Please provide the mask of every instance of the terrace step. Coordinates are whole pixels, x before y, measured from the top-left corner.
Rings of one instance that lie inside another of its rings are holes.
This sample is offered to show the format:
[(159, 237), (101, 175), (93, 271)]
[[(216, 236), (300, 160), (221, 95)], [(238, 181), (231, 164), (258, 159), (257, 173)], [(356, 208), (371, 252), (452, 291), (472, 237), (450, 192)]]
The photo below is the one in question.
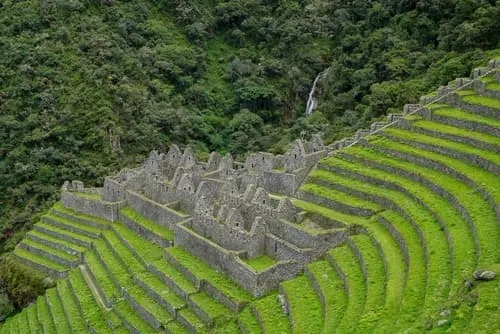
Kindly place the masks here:
[(386, 298), (386, 286), (388, 278), (385, 268), (387, 267), (380, 245), (371, 237), (367, 235), (361, 234), (359, 235), (351, 236), (352, 243), (351, 247), (362, 264), (362, 268), (365, 276), (366, 296), (365, 310), (359, 321), (357, 328), (357, 332), (372, 332), (375, 327), (383, 316), (385, 311), (384, 306)]
[(79, 266), (79, 269), (86, 283), (94, 298), (99, 305), (100, 308), (105, 309), (109, 308), (109, 304), (105, 294), (90, 270), (88, 269), (87, 265), (84, 264)]
[(56, 333), (56, 330), (55, 325), (50, 312), (45, 296), (39, 296), (37, 299), (36, 305), (37, 315), (42, 328), (44, 333)]
[(171, 247), (164, 250), (164, 255), (166, 260), (189, 280), (190, 280), (197, 289), (201, 289), (226, 306), (234, 312), (235, 308), (240, 309), (253, 298), (244, 290), (225, 276), (209, 267), (205, 262), (194, 256), (184, 249), (179, 247)]
[(190, 280), (189, 280), (181, 273), (170, 264), (168, 263), (162, 258), (153, 263), (148, 266), (148, 270), (157, 277), (163, 282), (178, 295), (184, 300), (187, 300), (189, 295), (197, 292), (198, 290)]
[(122, 241), (113, 229), (107, 231), (103, 234), (104, 240), (108, 245), (114, 254), (120, 261), (128, 270), (132, 274), (138, 272), (142, 272), (146, 271), (146, 267), (144, 265), (140, 260)]
[(99, 294), (101, 296), (100, 300), (103, 300), (103, 307), (111, 307), (115, 301), (121, 297), (121, 293), (120, 289), (112, 279), (109, 275), (104, 265), (101, 261), (95, 249), (94, 250), (86, 252), (84, 262), (86, 266), (85, 267), (90, 279), (94, 281), (98, 284)]
[(306, 274), (309, 278), (321, 301), (323, 308), (323, 314), (322, 333), (334, 333), (345, 311), (347, 303), (346, 286), (336, 270), (332, 266), (328, 261), (321, 260), (321, 261), (312, 262), (307, 267)]
[(18, 327), (20, 331), (20, 333), (30, 333), (32, 332), (30, 327), (29, 326), (28, 317), (28, 313), (26, 309), (22, 309), (24, 310), (17, 316), (18, 320)]
[(198, 292), (189, 296), (187, 303), (190, 309), (203, 321), (205, 325), (210, 326), (217, 322), (218, 323), (226, 321), (231, 313), (231, 310), (221, 303), (216, 300), (205, 292)]
[(54, 216), (58, 216), (76, 223), (86, 225), (90, 227), (95, 228), (102, 230), (109, 229), (111, 222), (94, 216), (92, 216), (77, 212), (63, 206), (62, 203), (58, 202), (51, 208), (50, 213)]
[[(459, 92), (460, 97), (460, 101), (456, 105), (462, 109), (487, 117), (491, 117), (493, 118), (500, 119), (500, 104), (499, 100), (494, 98), (477, 95), (475, 91), (471, 90), (463, 90)], [(449, 104), (454, 105), (454, 102)]]
[(129, 207), (125, 207), (120, 210), (120, 218), (123, 224), (135, 231), (140, 235), (146, 239), (162, 247), (168, 247), (173, 245), (173, 241), (174, 237), (173, 231), (165, 227), (160, 225), (149, 219), (141, 215)]
[(272, 334), (278, 334), (291, 333), (291, 325), (286, 314), (283, 309), (276, 294), (271, 294), (256, 301), (251, 304), (252, 311), (261, 328), (262, 332)]
[(145, 321), (149, 323), (151, 327), (155, 328), (156, 330), (160, 330), (166, 326), (170, 322), (174, 320), (174, 317), (164, 308), (153, 299), (148, 296), (145, 290), (138, 286), (134, 285), (131, 285), (124, 288), (124, 298), (128, 301), (131, 306)]
[(71, 289), (68, 279), (58, 281), (56, 288), (58, 295), (62, 303), (63, 310), (66, 317), (70, 326), (74, 333), (82, 333), (87, 330), (86, 323), (83, 317), (79, 306)]
[(468, 130), (470, 130), (493, 135), (500, 136), (500, 120), (495, 119), (490, 117), (486, 117), (455, 108), (448, 105), (439, 105), (431, 109), (432, 111), (432, 121), (433, 121)]
[(94, 239), (98, 238), (101, 234), (101, 230), (97, 228), (78, 223), (62, 217), (49, 214), (41, 217), (41, 221), (50, 225), (69, 231), (73, 233), (80, 234)]
[(64, 267), (68, 267), (71, 268), (77, 266), (81, 261), (80, 256), (69, 254), (61, 250), (54, 248), (49, 247), (42, 243), (31, 239), (26, 238), (17, 246), (29, 252), (40, 256), (57, 263)]
[(130, 229), (126, 226), (119, 222), (115, 222), (112, 227), (117, 236), (122, 242), (130, 251), (134, 253), (138, 260), (145, 266), (163, 257), (162, 252), (162, 248), (159, 246), (150, 242), (144, 238), (140, 236), (134, 231)]
[(128, 329), (130, 333), (149, 333), (154, 332), (154, 329), (150, 326), (148, 322), (144, 321), (132, 307), (124, 300), (122, 300), (115, 305), (114, 309), (118, 315), (122, 320), (124, 324), (124, 327)]
[(417, 120), (412, 123), (411, 131), (426, 135), (469, 145), (477, 147), (486, 150), (488, 150), (500, 153), (500, 137), (469, 130), (462, 129), (457, 127), (435, 122), (422, 120)]
[(177, 321), (180, 323), (190, 331), (188, 332), (194, 332), (194, 333), (198, 332), (204, 328), (205, 326), (204, 324), (198, 316), (188, 308), (184, 308), (177, 312)]
[(86, 249), (86, 248), (64, 240), (57, 238), (53, 237), (49, 235), (36, 230), (31, 230), (26, 234), (26, 238), (42, 243), (52, 248), (60, 250), (66, 253), (71, 255), (80, 256)]
[(55, 325), (56, 332), (59, 334), (66, 334), (71, 332), (70, 326), (68, 321), (64, 312), (62, 303), (58, 296), (56, 288), (53, 288), (46, 290), (45, 295), (46, 299), (53, 321)]
[[(436, 218), (422, 204), (421, 199), (433, 195), (420, 185), (391, 173), (377, 169), (372, 166), (364, 164), (354, 160), (347, 161), (332, 157), (323, 161), (324, 166), (337, 173), (351, 177), (359, 182), (371, 185), (373, 191), (378, 191), (380, 195), (392, 202), (391, 208), (396, 210), (409, 222), (421, 241), (424, 258), (416, 257), (416, 261), (428, 263), (426, 276), (422, 275), (417, 268), (409, 266), (408, 277), (408, 285), (412, 288), (406, 291), (402, 309), (406, 311), (401, 313), (400, 322), (404, 323), (409, 320), (412, 324), (420, 313), (435, 304), (435, 301), (443, 300), (447, 294), (452, 275), (452, 264), (453, 254), (448, 246), (448, 240)], [(408, 242), (412, 241), (417, 254), (423, 254), (416, 245), (415, 234), (402, 234), (412, 230), (408, 228), (398, 229)], [(418, 279), (410, 279), (411, 275), (417, 275)], [(379, 191), (380, 186), (384, 188), (384, 192)], [(398, 226), (404, 226), (403, 222), (399, 222)], [(415, 292), (422, 294), (416, 296)], [(431, 254), (428, 249), (432, 250)]]
[(298, 197), (304, 200), (321, 205), (326, 206), (338, 211), (348, 214), (369, 217), (381, 210), (380, 206), (372, 202), (366, 201), (362, 199), (354, 197), (339, 190), (334, 188), (328, 188), (318, 184), (307, 181), (308, 183), (302, 185), (298, 193)]
[(352, 249), (346, 245), (332, 249), (327, 254), (327, 258), (335, 267), (339, 275), (344, 281), (346, 285), (348, 301), (344, 314), (337, 328), (337, 332), (346, 333), (355, 332), (360, 318), (364, 311), (366, 299), (366, 281), (362, 269), (361, 264)]
[(68, 268), (63, 266), (58, 263), (41, 256), (37, 255), (17, 246), (13, 253), (16, 259), (32, 268), (42, 272), (54, 278), (61, 278), (67, 276)]
[(173, 291), (162, 281), (157, 277), (150, 273), (142, 273), (135, 275), (134, 280), (136, 284), (137, 284), (145, 290), (149, 297), (153, 299), (164, 308), (168, 310), (170, 314), (175, 314), (177, 311), (186, 306), (185, 301), (181, 298)]
[(320, 333), (322, 329), (324, 320), (322, 305), (310, 280), (306, 276), (302, 275), (290, 280), (281, 283), (280, 288), (280, 293), (284, 294), (288, 304), (290, 321), (292, 325), (292, 331), (295, 333)]
[[(401, 175), (407, 179), (415, 181), (428, 189), (426, 194), (422, 193), (418, 197), (435, 212), (453, 248), (454, 256), (454, 273), (452, 277), (450, 290), (452, 294), (462, 283), (464, 278), (472, 272), (476, 266), (480, 249), (481, 239), (478, 240), (472, 217), (469, 215), (475, 212), (482, 212), (474, 218), (487, 224), (488, 221), (495, 221), (495, 214), (489, 210), (489, 205), (484, 202), (479, 194), (469, 194), (462, 191), (468, 187), (454, 178), (445, 174), (410, 164), (397, 159), (387, 157), (382, 151), (370, 151), (366, 149), (354, 149), (349, 151), (370, 165), (396, 175)], [(440, 313), (437, 309), (428, 308), (430, 313)], [(486, 245), (491, 238), (483, 238)], [(474, 204), (468, 208), (467, 207), (471, 199)], [(446, 302), (446, 297), (442, 295), (441, 300)], [(376, 141), (372, 141), (376, 147)], [(492, 249), (490, 244), (488, 249)], [(487, 218), (488, 214), (492, 217)], [(493, 254), (488, 253), (489, 257)]]
[(467, 162), (494, 173), (500, 176), (500, 155), (497, 153), (480, 149), (479, 148), (464, 144), (451, 142), (450, 141), (428, 136), (400, 129), (386, 129), (383, 133), (384, 136), (391, 140), (406, 144), (417, 142), (419, 143), (419, 147), (432, 152), (444, 154)]
[(249, 333), (262, 334), (263, 332), (259, 324), (259, 323), (252, 312), (251, 306), (247, 306), (239, 315), (238, 319), (238, 323), (240, 328), (240, 332), (247, 333)]
[[(424, 175), (423, 179), (429, 180), (434, 185), (440, 187), (446, 191), (453, 197), (449, 199), (454, 203), (456, 210), (461, 212), (467, 222), (468, 226), (466, 230), (469, 237), (473, 236), (478, 255), (481, 255), (481, 265), (488, 265), (495, 261), (496, 257), (494, 256), (496, 241), (496, 237), (499, 236), (498, 226), (495, 222), (496, 216), (494, 211), (486, 200), (479, 194), (472, 189), (468, 190), (468, 185), (457, 179), (439, 171), (426, 167), (423, 165), (394, 158), (397, 152), (392, 149), (385, 149), (391, 147), (392, 143), (380, 143), (385, 148), (377, 151), (391, 156), (390, 160), (384, 160), (384, 164), (389, 164), (394, 167), (399, 168), (404, 168), (412, 165), (414, 172)], [(456, 239), (463, 245), (467, 236)], [(464, 275), (470, 274), (471, 271), (464, 271)], [(373, 146), (378, 149), (377, 145)]]
[(93, 330), (99, 333), (111, 333), (112, 331), (107, 325), (100, 307), (95, 299), (93, 294), (86, 282), (80, 270), (72, 270), (69, 275), (69, 282), (74, 295), (84, 318), (89, 329)]
[(74, 233), (61, 228), (56, 227), (52, 225), (40, 222), (34, 225), (34, 230), (51, 236), (56, 238), (70, 242), (82, 247), (88, 248), (91, 247), (93, 239), (80, 234)]
[(42, 328), (40, 323), (38, 319), (36, 304), (32, 303), (26, 308), (28, 324), (31, 331), (31, 333), (42, 333)]

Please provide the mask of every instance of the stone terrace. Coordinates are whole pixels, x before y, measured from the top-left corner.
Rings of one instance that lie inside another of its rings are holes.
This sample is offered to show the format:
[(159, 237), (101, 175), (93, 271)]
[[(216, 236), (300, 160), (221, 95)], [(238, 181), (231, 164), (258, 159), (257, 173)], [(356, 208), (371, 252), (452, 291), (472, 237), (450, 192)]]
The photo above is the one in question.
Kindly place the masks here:
[(244, 164), (233, 161), (231, 157), (212, 153), (208, 162), (197, 162), (191, 150), (172, 146), (165, 155), (153, 151), (142, 167), (122, 170), (119, 174), (106, 178), (103, 188), (89, 189), (77, 181), (64, 183), (60, 200), (13, 252), (19, 261), (59, 279), (56, 287), (0, 327), (0, 334), (36, 332), (145, 333), (154, 332), (295, 333), (441, 332), (489, 332), (500, 326), (498, 302), (499, 280), (485, 281), (477, 278), (486, 270), (500, 272), (500, 70), (500, 60), (492, 60), (487, 68), (475, 69), (470, 78), (462, 78), (421, 99), (421, 105), (406, 105), (402, 114), (389, 115), (387, 123), (379, 122), (351, 137), (325, 147), (317, 136), (310, 142), (295, 141), (289, 151), (281, 157), (262, 152), (250, 155)]

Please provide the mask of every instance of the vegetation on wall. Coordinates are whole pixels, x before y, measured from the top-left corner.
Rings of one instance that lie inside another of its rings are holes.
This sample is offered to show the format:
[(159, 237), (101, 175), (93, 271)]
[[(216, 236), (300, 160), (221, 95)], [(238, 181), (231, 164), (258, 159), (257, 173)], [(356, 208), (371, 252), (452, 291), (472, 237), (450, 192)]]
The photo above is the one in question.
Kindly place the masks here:
[[(126, 165), (136, 165), (151, 148), (163, 149), (173, 142), (192, 146), (202, 158), (212, 149), (242, 158), (247, 151), (264, 150), (279, 152), (294, 138), (322, 131), (327, 142), (351, 133), (388, 112), (400, 109), (404, 103), (415, 102), (420, 95), (456, 77), (467, 75), (473, 66), (488, 59), (486, 51), (499, 46), (500, 28), (496, 21), (500, 14), (500, 3), (496, 1), (451, 0), (439, 1), (360, 1), (189, 0), (123, 1), (109, 0), (0, 0), (0, 252), (10, 250), (57, 196), (57, 191), (64, 180), (79, 179), (90, 185), (102, 184), (104, 176)], [(303, 117), (308, 93), (316, 74), (329, 67), (330, 71), (318, 88), (319, 107), (310, 118)]]

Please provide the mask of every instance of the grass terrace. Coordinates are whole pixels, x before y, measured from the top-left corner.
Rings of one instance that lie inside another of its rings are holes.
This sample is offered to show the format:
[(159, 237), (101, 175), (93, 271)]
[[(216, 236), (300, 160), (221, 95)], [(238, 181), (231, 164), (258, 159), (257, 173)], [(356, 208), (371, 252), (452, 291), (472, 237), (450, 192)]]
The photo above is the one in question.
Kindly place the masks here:
[(182, 266), (188, 270), (199, 279), (208, 281), (215, 287), (232, 299), (242, 302), (250, 301), (252, 298), (249, 293), (230, 280), (229, 278), (211, 268), (204, 262), (191, 254), (184, 249), (178, 246), (167, 248), (164, 251), (181, 263)]
[(58, 281), (56, 288), (58, 295), (61, 300), (63, 308), (68, 317), (67, 319), (70, 327), (76, 332), (82, 332), (86, 330), (86, 326), (85, 321), (80, 311), (76, 300), (71, 289), (68, 279)]
[(308, 265), (307, 270), (310, 274), (321, 292), (321, 296), (320, 300), (324, 300), (323, 316), (322, 333), (334, 333), (342, 318), (346, 308), (347, 302), (346, 288), (343, 281), (337, 272), (328, 261), (323, 260), (311, 263)]
[(298, 277), (284, 282), (281, 286), (289, 305), (292, 328), (294, 333), (320, 333), (322, 329), (324, 320), (322, 306), (320, 301), (311, 283), (306, 276), (302, 275)]
[(56, 328), (57, 333), (71, 333), (70, 325), (65, 315), (62, 303), (58, 295), (56, 288), (53, 288), (46, 291), (46, 296), (47, 302), (51, 311), (52, 318)]
[(264, 255), (259, 257), (251, 259), (245, 259), (244, 261), (257, 272), (263, 271), (276, 264), (276, 260), (266, 255)]
[(347, 283), (347, 303), (343, 318), (341, 320), (337, 328), (337, 332), (344, 333), (355, 333), (360, 318), (363, 314), (366, 300), (366, 288), (364, 275), (362, 271), (360, 263), (350, 247), (345, 245), (333, 249), (328, 252), (328, 254), (335, 262), (337, 266), (337, 269), (341, 271)]
[(132, 220), (138, 224), (142, 227), (158, 235), (167, 240), (173, 240), (174, 236), (173, 231), (156, 223), (153, 221), (141, 215), (128, 206), (124, 208), (120, 209), (120, 214), (121, 213), (128, 218)]
[(291, 333), (290, 323), (280, 304), (277, 294), (272, 294), (265, 297), (259, 299), (252, 304), (254, 311), (257, 315), (257, 318), (264, 333), (274, 334), (278, 334)]

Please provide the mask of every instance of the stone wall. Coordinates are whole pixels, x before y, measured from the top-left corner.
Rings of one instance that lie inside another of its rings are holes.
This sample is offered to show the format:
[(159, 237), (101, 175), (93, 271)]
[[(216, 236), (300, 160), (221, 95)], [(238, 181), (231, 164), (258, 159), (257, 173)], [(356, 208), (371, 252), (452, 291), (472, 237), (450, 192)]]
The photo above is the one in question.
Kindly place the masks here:
[(118, 211), (121, 205), (121, 202), (111, 203), (113, 202), (105, 202), (95, 199), (88, 198), (76, 195), (71, 192), (61, 192), (61, 202), (65, 207), (81, 213), (94, 216), (105, 219), (111, 221), (117, 220), (118, 216)]

